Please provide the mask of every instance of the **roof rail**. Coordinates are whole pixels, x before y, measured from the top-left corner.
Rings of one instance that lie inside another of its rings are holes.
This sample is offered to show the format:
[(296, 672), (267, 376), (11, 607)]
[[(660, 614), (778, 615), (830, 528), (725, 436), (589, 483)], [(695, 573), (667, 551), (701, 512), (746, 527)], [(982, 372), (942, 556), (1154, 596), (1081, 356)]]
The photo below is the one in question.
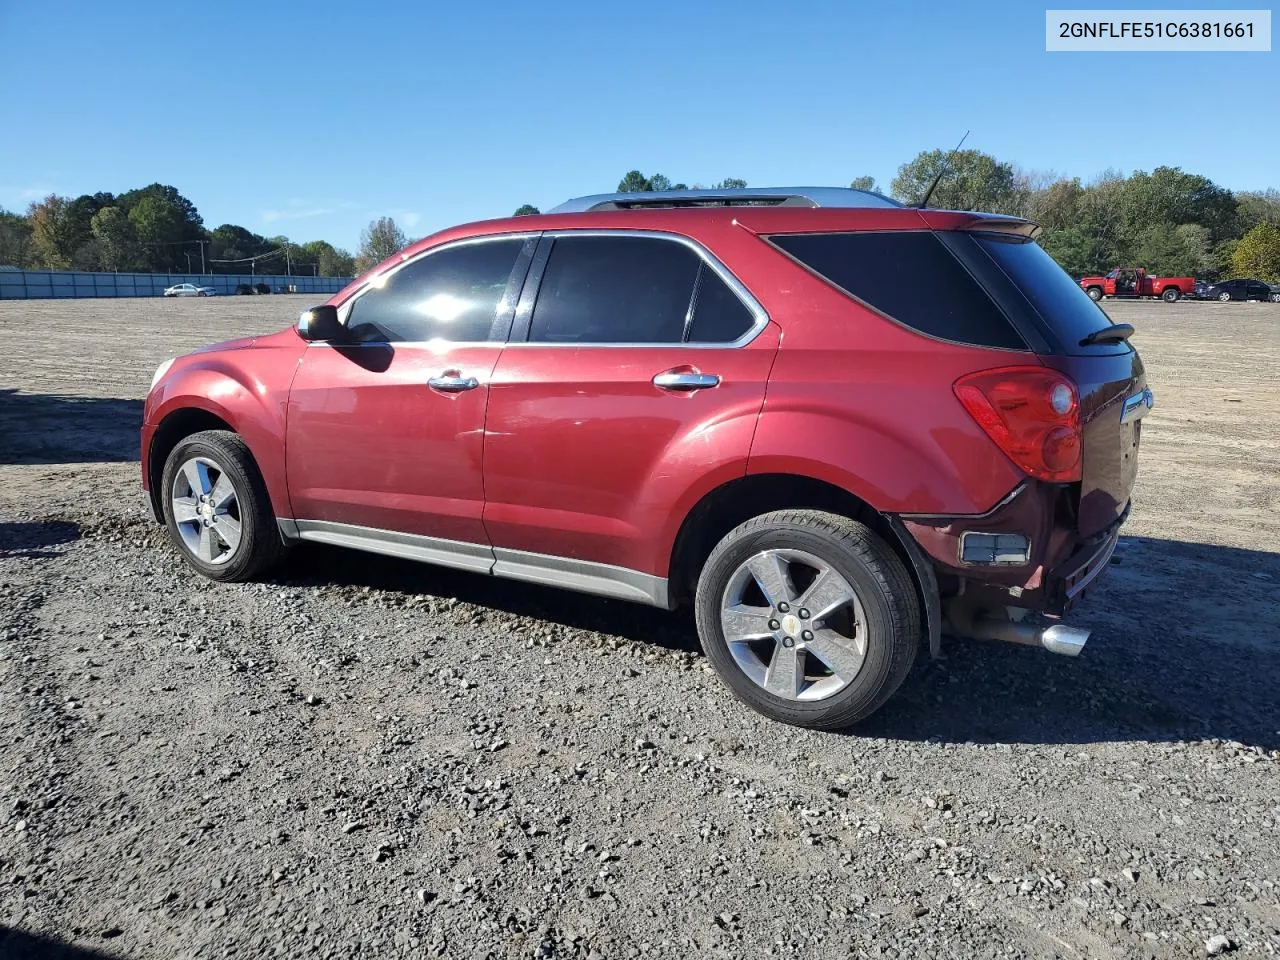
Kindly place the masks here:
[(871, 191), (833, 187), (784, 187), (778, 188), (704, 189), (618, 193), (587, 196), (568, 200), (547, 212), (552, 213), (578, 213), (582, 212), (632, 209), (755, 206), (874, 208), (902, 207), (901, 203)]

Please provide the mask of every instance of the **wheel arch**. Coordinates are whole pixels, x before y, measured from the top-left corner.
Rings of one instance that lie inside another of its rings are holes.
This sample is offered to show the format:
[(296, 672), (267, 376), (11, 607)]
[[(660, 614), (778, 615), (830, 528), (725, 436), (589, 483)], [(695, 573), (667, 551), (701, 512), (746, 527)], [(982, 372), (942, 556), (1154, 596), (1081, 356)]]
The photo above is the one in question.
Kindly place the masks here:
[(937, 581), (932, 567), (895, 515), (884, 514), (850, 491), (824, 480), (798, 474), (764, 473), (741, 476), (717, 486), (701, 498), (684, 518), (673, 543), (668, 574), (668, 587), (671, 606), (681, 606), (692, 599), (700, 570), (716, 544), (730, 531), (752, 517), (782, 509), (818, 509), (860, 521), (877, 534), (898, 556), (913, 581), (924, 619), (931, 651), (936, 654), (942, 625)]
[(157, 522), (164, 522), (160, 488), (165, 464), (172, 450), (186, 437), (207, 430), (224, 430), (235, 433), (235, 429), (228, 419), (208, 409), (192, 406), (179, 408), (167, 414), (156, 427), (149, 446), (147, 464), (148, 493), (153, 516)]

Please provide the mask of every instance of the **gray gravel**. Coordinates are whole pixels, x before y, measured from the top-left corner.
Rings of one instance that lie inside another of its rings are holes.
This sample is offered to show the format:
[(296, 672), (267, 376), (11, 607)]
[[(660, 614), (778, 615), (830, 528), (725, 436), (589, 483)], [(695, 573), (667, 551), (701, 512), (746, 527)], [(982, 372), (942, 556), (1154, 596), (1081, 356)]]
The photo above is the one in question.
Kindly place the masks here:
[[(1268, 957), (1280, 953), (1280, 561), (1278, 554), (1280, 307), (1131, 304), (1113, 310), (1135, 324), (1159, 403), (1145, 425), (1142, 485), (1118, 565), (1073, 621), (1096, 632), (1078, 661), (998, 644), (950, 643), (941, 662), (921, 661), (900, 694), (874, 719), (846, 735), (803, 732), (757, 718), (725, 692), (698, 651), (690, 617), (324, 548), (298, 549), (268, 583), (213, 585), (190, 572), (136, 505), (136, 404), (157, 361), (199, 342), (277, 326), (299, 307), (284, 297), (187, 302), (0, 304), (1, 383), (0, 451), (0, 955), (39, 956), (51, 937), (85, 951), (73, 957), (833, 957)], [(33, 316), (58, 334), (42, 347), (8, 335)], [(90, 337), (114, 321), (113, 363), (95, 367)]]

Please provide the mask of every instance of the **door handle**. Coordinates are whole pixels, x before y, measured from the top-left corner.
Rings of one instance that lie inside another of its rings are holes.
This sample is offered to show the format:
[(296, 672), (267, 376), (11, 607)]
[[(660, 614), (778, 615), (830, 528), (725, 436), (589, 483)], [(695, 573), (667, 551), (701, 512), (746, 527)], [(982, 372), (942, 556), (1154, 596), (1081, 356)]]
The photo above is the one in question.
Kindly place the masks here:
[(653, 376), (652, 383), (662, 389), (676, 391), (690, 391), (717, 387), (722, 380), (718, 375), (685, 371), (669, 371)]
[(449, 393), (458, 393), (473, 389), (479, 386), (479, 380), (473, 376), (461, 376), (458, 371), (448, 370), (437, 376), (430, 378), (427, 382), (429, 387), (436, 390)]

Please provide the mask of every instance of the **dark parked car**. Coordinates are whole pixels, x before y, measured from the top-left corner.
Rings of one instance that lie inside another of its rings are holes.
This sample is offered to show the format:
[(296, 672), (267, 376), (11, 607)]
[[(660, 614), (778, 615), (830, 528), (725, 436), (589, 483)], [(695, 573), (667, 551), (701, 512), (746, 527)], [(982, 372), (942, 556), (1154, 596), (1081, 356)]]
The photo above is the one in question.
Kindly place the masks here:
[(1196, 296), (1200, 299), (1211, 299), (1226, 302), (1234, 300), (1239, 301), (1251, 300), (1280, 302), (1280, 288), (1274, 287), (1260, 280), (1249, 278), (1221, 281), (1214, 284), (1200, 282), (1196, 284)]
[(316, 541), (669, 608), (691, 604), (704, 651), (726, 684), (757, 711), (792, 724), (842, 728), (872, 713), (901, 685), (922, 643), (937, 655), (943, 631), (1077, 655), (1089, 633), (1059, 621), (1109, 565), (1135, 484), (1141, 420), (1154, 403), (1127, 324), (1114, 324), (1033, 240), (1031, 222), (1006, 216), (906, 208), (877, 194), (829, 187), (617, 194), (572, 200), (548, 214), (466, 224), (417, 242), (303, 315), (295, 327), (204, 349), (160, 365), (146, 399), (141, 440), (143, 483), (153, 512), (185, 559), (204, 577), (233, 582), (261, 574), (295, 541)]

